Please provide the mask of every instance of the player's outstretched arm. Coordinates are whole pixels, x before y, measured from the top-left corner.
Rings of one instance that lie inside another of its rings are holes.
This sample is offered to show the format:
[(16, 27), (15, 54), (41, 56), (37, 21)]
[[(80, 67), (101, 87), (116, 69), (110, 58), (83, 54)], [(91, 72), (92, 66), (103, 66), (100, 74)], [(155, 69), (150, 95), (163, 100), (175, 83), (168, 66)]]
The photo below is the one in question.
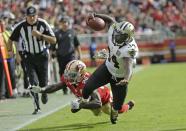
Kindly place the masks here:
[(115, 22), (114, 18), (108, 15), (104, 14), (102, 14), (94, 13), (94, 17), (98, 17), (103, 19), (106, 23), (110, 25)]
[(39, 93), (52, 93), (57, 91), (61, 89), (65, 86), (67, 86), (63, 83), (61, 82), (59, 83), (50, 85), (40, 88), (42, 87), (36, 86), (32, 86), (29, 88), (32, 92)]
[(132, 73), (133, 63), (133, 59), (131, 58), (124, 58), (124, 64), (125, 62), (124, 67), (124, 68), (126, 72), (123, 80), (122, 80), (115, 85), (124, 85), (128, 84), (130, 79), (131, 79)]

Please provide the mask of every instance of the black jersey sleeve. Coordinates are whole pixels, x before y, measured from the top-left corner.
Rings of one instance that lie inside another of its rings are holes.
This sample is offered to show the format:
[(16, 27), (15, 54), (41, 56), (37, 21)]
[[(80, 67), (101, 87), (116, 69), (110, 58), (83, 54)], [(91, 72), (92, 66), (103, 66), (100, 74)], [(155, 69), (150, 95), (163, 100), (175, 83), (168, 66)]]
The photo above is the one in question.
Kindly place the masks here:
[(20, 37), (21, 27), (21, 25), (17, 25), (17, 27), (16, 25), (10, 37), (10, 40), (18, 42)]

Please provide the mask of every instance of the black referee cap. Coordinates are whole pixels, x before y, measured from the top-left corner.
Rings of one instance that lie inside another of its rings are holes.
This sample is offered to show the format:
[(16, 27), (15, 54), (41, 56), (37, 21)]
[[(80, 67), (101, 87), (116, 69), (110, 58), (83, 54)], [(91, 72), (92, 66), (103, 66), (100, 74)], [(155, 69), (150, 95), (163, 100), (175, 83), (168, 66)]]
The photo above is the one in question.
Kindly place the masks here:
[(36, 7), (32, 6), (29, 6), (26, 11), (26, 15), (31, 16), (33, 16), (37, 14), (37, 10)]

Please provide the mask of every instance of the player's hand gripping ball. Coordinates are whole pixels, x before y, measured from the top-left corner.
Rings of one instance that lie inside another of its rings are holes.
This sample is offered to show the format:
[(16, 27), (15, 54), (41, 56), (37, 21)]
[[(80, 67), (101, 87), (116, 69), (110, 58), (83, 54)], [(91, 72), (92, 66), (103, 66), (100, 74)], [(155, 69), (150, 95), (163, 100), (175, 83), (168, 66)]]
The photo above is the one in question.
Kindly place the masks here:
[(87, 17), (86, 22), (86, 24), (92, 29), (96, 31), (99, 31), (104, 29), (106, 25), (105, 21), (101, 18), (97, 17), (93, 17), (95, 16), (92, 14), (91, 14)]

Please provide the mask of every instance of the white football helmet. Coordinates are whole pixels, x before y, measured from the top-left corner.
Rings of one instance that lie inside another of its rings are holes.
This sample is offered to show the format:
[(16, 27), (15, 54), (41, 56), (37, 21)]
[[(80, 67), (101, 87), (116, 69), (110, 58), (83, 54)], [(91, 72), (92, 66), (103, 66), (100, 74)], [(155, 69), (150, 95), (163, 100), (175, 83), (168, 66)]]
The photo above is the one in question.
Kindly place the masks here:
[(71, 84), (76, 84), (82, 80), (83, 78), (84, 72), (85, 74), (86, 66), (82, 61), (78, 60), (73, 60), (69, 62), (66, 66), (64, 73), (64, 78), (68, 80)]
[(113, 25), (114, 31), (113, 29), (112, 39), (113, 43), (117, 46), (122, 46), (126, 44), (131, 41), (131, 40), (134, 35), (134, 28), (133, 24), (132, 24), (129, 22), (124, 21), (122, 22), (116, 23)]

